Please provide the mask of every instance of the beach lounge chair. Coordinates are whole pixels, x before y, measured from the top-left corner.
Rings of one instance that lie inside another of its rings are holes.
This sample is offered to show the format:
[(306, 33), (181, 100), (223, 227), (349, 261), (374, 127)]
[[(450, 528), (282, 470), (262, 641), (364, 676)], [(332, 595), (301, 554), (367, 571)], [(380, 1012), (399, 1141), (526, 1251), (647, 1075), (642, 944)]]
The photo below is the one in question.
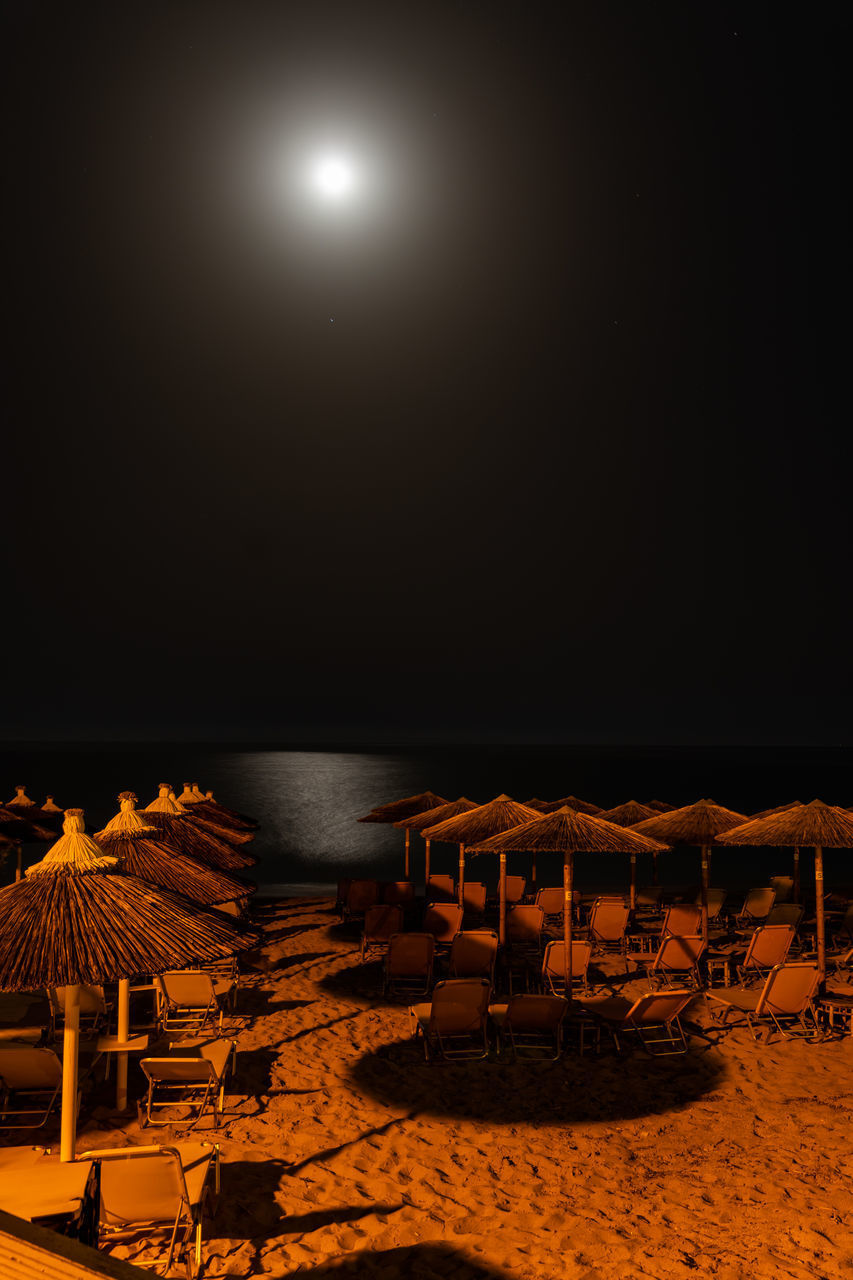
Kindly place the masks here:
[(384, 993), (414, 996), (428, 993), (432, 984), (435, 946), (435, 939), (431, 933), (399, 933), (390, 937), (385, 959)]
[(449, 948), (455, 935), (462, 929), (463, 921), (463, 908), (456, 904), (448, 903), (430, 903), (425, 912), (423, 924), (423, 931), (433, 935), (437, 947)]
[(431, 1002), (413, 1005), (410, 1009), (414, 1036), (423, 1035), (425, 1059), (430, 1063), (436, 1057), (448, 1060), (485, 1058), (488, 1054), (487, 1020), (490, 984), (486, 978), (462, 978), (444, 980), (436, 984)]
[[(548, 943), (545, 949), (541, 970), (541, 983), (543, 991), (554, 995), (565, 996), (565, 940), (556, 940)], [(572, 970), (572, 991), (579, 990), (584, 994), (588, 993), (587, 973), (592, 950), (591, 941), (584, 939), (573, 939), (571, 944)]]
[(800, 927), (804, 913), (804, 909), (802, 905), (794, 903), (784, 903), (780, 904), (777, 902), (768, 914), (765, 922), (766, 926), (783, 925), (792, 925), (795, 931)]
[[(222, 1038), (192, 1043), (180, 1042), (166, 1058), (143, 1057), (140, 1066), (149, 1083), (144, 1106), (140, 1105), (140, 1125), (188, 1125), (194, 1129), (209, 1107), (215, 1128), (223, 1112), (226, 1079), (236, 1060), (236, 1041)], [(175, 1108), (187, 1109), (189, 1114), (180, 1120), (156, 1118), (156, 1114)]]
[(208, 1026), (217, 1025), (221, 1032), (223, 1019), (223, 1010), (217, 997), (214, 981), (210, 974), (201, 970), (183, 970), (164, 973), (154, 980), (159, 993), (159, 1022), (164, 1032), (197, 1032)]
[(562, 1028), (569, 1006), (564, 997), (545, 994), (517, 994), (511, 996), (508, 1003), (489, 1006), (489, 1013), (497, 1030), (499, 1055), (504, 1056), (508, 1042), (514, 1058), (524, 1057), (546, 1061), (558, 1061), (562, 1050)]
[(379, 902), (380, 890), (378, 880), (352, 880), (348, 886), (343, 912), (344, 919), (347, 920), (353, 917), (363, 916), (367, 908)]
[(626, 933), (629, 917), (629, 908), (622, 898), (611, 898), (599, 897), (594, 903), (590, 913), (588, 929), (588, 937), (592, 944), (594, 953), (603, 952), (614, 952), (626, 956)]
[[(93, 1034), (101, 1030), (107, 1022), (112, 1006), (106, 1002), (103, 986), (89, 986), (81, 984), (79, 988), (79, 1024), (81, 1031), (87, 1031)], [(66, 986), (49, 989), (54, 1035), (57, 1029), (64, 1027), (65, 1015)]]
[(365, 915), (364, 929), (361, 936), (361, 960), (363, 964), (375, 955), (383, 955), (387, 950), (390, 938), (395, 934), (403, 931), (403, 908), (398, 905), (384, 905), (380, 904), (367, 908)]
[(53, 1019), (50, 1000), (42, 990), (32, 992), (0, 992), (0, 1042), (10, 1041), (20, 1043), (39, 1044), (52, 1037)]
[(541, 906), (533, 904), (519, 904), (506, 911), (506, 946), (502, 959), (506, 972), (511, 994), (516, 980), (523, 980), (525, 990), (529, 990), (531, 971), (536, 970), (541, 966), (542, 949), (544, 934), (544, 913)]
[(494, 974), (498, 948), (498, 934), (490, 930), (468, 930), (457, 933), (451, 944), (448, 965), (449, 976), (455, 978), (485, 977), (489, 980), (490, 986), (494, 986)]
[(62, 1080), (62, 1064), (54, 1050), (25, 1043), (3, 1042), (0, 1046), (0, 1128), (41, 1128), (47, 1121), (54, 1107), (58, 1103)]
[(701, 906), (680, 903), (671, 905), (666, 909), (660, 932), (661, 941), (668, 936), (677, 936), (681, 937), (698, 934), (701, 930)]
[(168, 1275), (174, 1258), (183, 1256), (189, 1280), (198, 1275), (202, 1258), (203, 1216), (212, 1177), (214, 1194), (219, 1190), (219, 1148), (214, 1143), (202, 1142), (152, 1146), (107, 1148), (84, 1153), (79, 1159), (96, 1160), (100, 1165), (100, 1239), (104, 1243), (162, 1232), (170, 1234), (164, 1274)]
[(506, 895), (506, 901), (508, 908), (522, 902), (524, 898), (526, 887), (526, 878), (518, 875), (507, 875), (505, 879)]
[(790, 924), (769, 924), (755, 928), (742, 962), (737, 964), (737, 973), (740, 982), (745, 985), (760, 978), (764, 979), (774, 967), (785, 963), (795, 936), (795, 927)]
[(463, 908), (464, 916), (481, 919), (485, 912), (487, 891), (484, 883), (465, 880), (463, 887)]
[(660, 913), (663, 890), (661, 886), (644, 886), (638, 888), (636, 892), (636, 909), (638, 915), (652, 915)]
[(438, 874), (429, 876), (426, 894), (428, 901), (439, 903), (454, 903), (459, 899), (455, 879), (449, 875)]
[(679, 1016), (695, 997), (695, 992), (690, 990), (669, 990), (644, 994), (633, 1002), (627, 998), (614, 996), (602, 1000), (581, 1002), (581, 1009), (609, 1030), (617, 1051), (621, 1051), (620, 1036), (627, 1033), (636, 1033), (644, 1049), (652, 1056), (663, 1056), (687, 1053), (688, 1044)]
[(846, 950), (853, 942), (853, 901), (847, 907), (839, 925), (833, 930), (832, 939), (833, 946), (837, 949)]
[(725, 1025), (732, 1014), (742, 1013), (755, 1040), (764, 1037), (767, 1042), (777, 1030), (784, 1038), (790, 1038), (797, 1027), (803, 1038), (813, 1041), (821, 1037), (813, 1002), (820, 980), (820, 972), (816, 964), (797, 962), (777, 965), (767, 976), (761, 989), (715, 988), (708, 989), (705, 994), (708, 1006), (717, 1021)]
[(400, 906), (404, 911), (414, 905), (415, 895), (414, 884), (410, 881), (386, 882), (382, 887), (382, 900), (383, 904), (394, 906)]
[[(709, 888), (707, 891), (707, 907), (709, 924), (717, 924), (721, 922), (723, 910), (728, 895), (726, 890), (719, 888)], [(697, 894), (696, 905), (701, 907), (701, 893)]]
[(336, 898), (334, 907), (335, 913), (340, 915), (343, 919), (347, 895), (351, 882), (351, 878), (342, 878), (337, 881)]
[(536, 895), (535, 904), (541, 907), (543, 911), (545, 928), (562, 927), (563, 907), (563, 887), (547, 887), (539, 889)]
[(749, 928), (764, 922), (775, 903), (775, 891), (772, 887), (751, 889), (746, 896), (742, 907), (735, 917), (735, 923), (738, 928)]
[(698, 989), (701, 985), (699, 965), (706, 949), (706, 944), (701, 934), (683, 936), (667, 935), (662, 940), (659, 948), (653, 960), (643, 962), (650, 987), (654, 990), (674, 986), (682, 990), (689, 984)]
[(778, 875), (770, 877), (770, 885), (775, 891), (776, 895), (775, 902), (778, 904), (784, 904), (791, 900), (793, 893), (793, 877), (788, 875)]

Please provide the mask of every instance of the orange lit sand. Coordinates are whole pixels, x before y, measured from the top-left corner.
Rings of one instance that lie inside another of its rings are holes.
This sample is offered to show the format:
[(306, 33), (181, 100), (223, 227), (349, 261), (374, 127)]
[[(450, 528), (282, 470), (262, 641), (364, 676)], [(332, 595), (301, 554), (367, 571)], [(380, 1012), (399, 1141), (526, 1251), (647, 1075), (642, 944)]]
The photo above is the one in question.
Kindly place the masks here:
[[(238, 1075), (226, 1122), (216, 1134), (207, 1127), (192, 1135), (221, 1141), (223, 1194), (205, 1245), (207, 1275), (350, 1275), (362, 1277), (558, 1277), (617, 1280), (639, 1277), (807, 1277), (834, 1280), (853, 1271), (853, 1038), (812, 1047), (793, 1041), (757, 1047), (743, 1030), (732, 1031), (718, 1049), (697, 1040), (689, 1057), (654, 1062), (638, 1051), (617, 1060), (607, 1045), (599, 1058), (573, 1054), (557, 1065), (476, 1063), (428, 1067), (419, 1046), (408, 1044), (408, 1010), (371, 994), (358, 975), (355, 933), (338, 926), (327, 901), (295, 900), (261, 908), (268, 938), (239, 1005), (254, 1021), (239, 1037)], [(80, 1147), (179, 1139), (178, 1130), (113, 1130), (102, 1111), (81, 1126)], [(154, 1266), (157, 1252), (117, 1245), (116, 1254)], [(607, 972), (619, 976), (621, 964), (607, 962)]]

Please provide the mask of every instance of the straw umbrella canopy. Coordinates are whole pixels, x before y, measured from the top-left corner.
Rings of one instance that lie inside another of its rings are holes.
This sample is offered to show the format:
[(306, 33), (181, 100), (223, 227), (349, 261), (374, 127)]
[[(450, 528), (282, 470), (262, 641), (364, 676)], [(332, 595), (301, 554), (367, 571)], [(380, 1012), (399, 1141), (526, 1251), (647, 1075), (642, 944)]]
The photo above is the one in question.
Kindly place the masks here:
[[(356, 820), (361, 823), (394, 824), (403, 819), (447, 803), (447, 799), (429, 790), (374, 808), (371, 812)], [(404, 869), (406, 879), (410, 879), (410, 830), (405, 828)]]
[(643, 802), (646, 806), (658, 812), (669, 812), (674, 810), (676, 806), (658, 799), (654, 799)]
[(15, 787), (16, 793), (15, 797), (5, 803), (4, 807), (17, 814), (32, 823), (40, 824), (47, 827), (55, 833), (61, 830), (63, 811), (52, 803), (52, 797), (47, 798), (51, 801), (50, 806), (40, 806), (26, 794), (26, 787), (23, 783)]
[[(255, 836), (253, 831), (224, 826), (195, 807), (188, 807), (178, 799), (173, 788), (170, 788), (169, 797), (182, 813), (192, 822), (201, 829), (234, 846), (239, 846), (249, 843), (254, 840)], [(189, 784), (184, 784), (186, 789)]]
[[(800, 847), (794, 846), (793, 853), (792, 900), (798, 903), (800, 896)], [(794, 808), (802, 804), (804, 802), (796, 801), (763, 810), (751, 815), (750, 821), (762, 818)]]
[[(427, 827), (476, 808), (478, 804), (465, 797), (460, 797), (457, 801), (446, 803), (395, 822), (394, 826), (407, 831), (414, 830), (420, 833)], [(430, 840), (425, 837), (425, 867), (424, 876), (425, 894), (427, 890), (430, 873)]]
[[(507, 794), (501, 794), (492, 801), (439, 823), (422, 831), (423, 838), (441, 842), (459, 844), (459, 876), (458, 891), (460, 906), (464, 903), (465, 845), (483, 841), (489, 837), (517, 826), (541, 818), (541, 814), (513, 800)], [(506, 857), (502, 854), (500, 864), (500, 942), (505, 942), (506, 886)]]
[(823, 856), (823, 848), (853, 849), (853, 814), (841, 808), (827, 805), (818, 799), (808, 804), (800, 804), (760, 818), (754, 818), (720, 836), (717, 843), (738, 846), (813, 847), (815, 856), (816, 930), (817, 936), (818, 966), (822, 984), (825, 978), (826, 961)]
[(22, 844), (28, 842), (49, 842), (55, 840), (57, 832), (39, 823), (34, 819), (24, 815), (29, 809), (0, 806), (0, 833), (12, 840), (17, 846), (16, 882), (22, 879)]
[(164, 783), (159, 786), (159, 796), (143, 810), (151, 823), (158, 828), (162, 842), (174, 847), (177, 851), (213, 867), (229, 871), (239, 871), (254, 864), (258, 860), (250, 855), (237, 850), (233, 845), (194, 824), (169, 796), (170, 784)]
[(547, 802), (545, 806), (544, 812), (555, 812), (563, 807), (567, 807), (575, 811), (593, 816), (598, 815), (601, 811), (600, 807), (590, 802), (583, 800), (571, 795), (558, 800)]
[[(668, 846), (633, 831), (564, 806), (559, 810), (471, 845), (472, 853), (498, 853), (504, 864), (507, 852), (533, 852), (560, 853), (563, 857), (563, 925), (565, 949), (565, 974), (567, 997), (571, 992), (572, 968), (571, 958), (572, 930), (573, 855), (577, 852), (602, 853), (630, 853), (633, 863), (638, 852), (660, 851)], [(502, 940), (505, 931), (502, 917)]]
[(205, 812), (209, 812), (219, 820), (227, 818), (239, 829), (257, 829), (260, 824), (255, 818), (235, 811), (221, 804), (215, 800), (212, 789), (202, 794), (197, 784), (193, 782), (193, 787), (200, 804), (204, 804)]
[(705, 799), (693, 804), (648, 818), (634, 826), (631, 830), (674, 845), (685, 845), (701, 848), (701, 902), (703, 938), (707, 941), (708, 930), (707, 892), (709, 885), (709, 869), (710, 849), (720, 835), (746, 821), (746, 816), (718, 805), (711, 800)]
[(535, 810), (538, 812), (545, 812), (550, 802), (535, 797), (521, 802), (527, 807)]
[[(597, 816), (601, 819), (623, 827), (631, 827), (647, 818), (655, 816), (656, 810), (632, 800), (608, 810), (601, 811)], [(630, 905), (632, 910), (636, 910), (636, 857), (631, 858), (631, 868)], [(657, 869), (657, 861), (658, 851), (653, 851), (653, 880), (656, 885), (658, 878)]]
[(247, 817), (242, 817), (206, 798), (197, 783), (184, 783), (183, 793), (178, 798), (180, 803), (186, 807), (199, 806), (191, 810), (215, 822), (228, 830), (239, 831), (253, 831), (257, 829), (259, 823)]
[(135, 810), (136, 795), (126, 790), (119, 795), (120, 810), (101, 831), (95, 833), (94, 840), (109, 854), (119, 859), (126, 873), (207, 906), (215, 906), (244, 899), (256, 891), (255, 883), (233, 877), (179, 853), (159, 840), (160, 831)]
[(63, 834), (42, 861), (29, 868), (25, 879), (0, 891), (0, 989), (22, 991), (43, 987), (67, 986), (63, 1063), (61, 1160), (73, 1160), (75, 1147), (77, 1062), (79, 1031), (79, 985), (119, 981), (119, 1043), (128, 1043), (127, 1000), (129, 976), (140, 973), (159, 973), (175, 967), (218, 959), (256, 941), (254, 937), (237, 931), (232, 924), (177, 896), (162, 892), (137, 879), (119, 873), (118, 859), (106, 855), (85, 832), (82, 809), (67, 810)]

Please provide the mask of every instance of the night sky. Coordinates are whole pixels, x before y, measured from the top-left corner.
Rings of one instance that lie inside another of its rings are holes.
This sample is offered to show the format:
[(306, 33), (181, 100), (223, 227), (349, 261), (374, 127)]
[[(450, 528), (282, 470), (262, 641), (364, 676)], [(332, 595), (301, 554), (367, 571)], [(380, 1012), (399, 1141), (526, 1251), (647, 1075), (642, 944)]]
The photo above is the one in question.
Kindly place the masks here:
[[(3, 449), (3, 738), (166, 738), (232, 741), (850, 742), (850, 473), (842, 449), (850, 429), (848, 143), (850, 6), (642, 2), (468, 3), (4, 3), (3, 8), (6, 439)], [(332, 155), (349, 167), (353, 190), (329, 198), (313, 183), (315, 164)]]

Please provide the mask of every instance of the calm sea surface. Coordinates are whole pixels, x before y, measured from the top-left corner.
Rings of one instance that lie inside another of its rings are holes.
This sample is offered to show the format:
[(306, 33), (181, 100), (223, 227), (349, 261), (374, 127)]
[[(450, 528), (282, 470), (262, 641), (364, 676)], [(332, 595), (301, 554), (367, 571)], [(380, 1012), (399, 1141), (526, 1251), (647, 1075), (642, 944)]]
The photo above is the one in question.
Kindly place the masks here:
[[(326, 890), (341, 876), (357, 873), (393, 878), (402, 875), (403, 832), (355, 820), (375, 806), (428, 788), (452, 800), (462, 795), (483, 803), (504, 792), (522, 801), (532, 796), (549, 799), (572, 793), (608, 808), (630, 799), (660, 798), (678, 806), (706, 796), (745, 814), (793, 800), (820, 799), (845, 806), (853, 805), (853, 751), (849, 748), (432, 747), (413, 749), (218, 749), (206, 745), (80, 745), (0, 748), (0, 799), (9, 800), (19, 782), (38, 803), (50, 792), (61, 807), (84, 807), (88, 831), (96, 830), (117, 811), (117, 792), (133, 788), (144, 805), (156, 796), (158, 782), (197, 782), (227, 805), (256, 817), (263, 826), (251, 848), (261, 859), (253, 874), (267, 893), (298, 885), (301, 892)], [(745, 887), (788, 869), (785, 852), (731, 850), (713, 855), (713, 881), (731, 887)], [(628, 874), (622, 858), (578, 857), (575, 882), (585, 889), (620, 885)], [(681, 884), (695, 879), (694, 857), (682, 851), (661, 857), (662, 881)], [(853, 854), (827, 850), (827, 881), (853, 882)], [(433, 868), (453, 870), (456, 846), (433, 845)], [(539, 883), (557, 883), (562, 873), (539, 862)], [(472, 878), (494, 881), (494, 868), (481, 859)], [(415, 877), (422, 873), (422, 841), (413, 836)], [(25, 849), (27, 862), (37, 861), (45, 847), (32, 845)], [(650, 878), (650, 868), (639, 866), (640, 883)], [(4, 883), (11, 879), (8, 863), (0, 872)]]

